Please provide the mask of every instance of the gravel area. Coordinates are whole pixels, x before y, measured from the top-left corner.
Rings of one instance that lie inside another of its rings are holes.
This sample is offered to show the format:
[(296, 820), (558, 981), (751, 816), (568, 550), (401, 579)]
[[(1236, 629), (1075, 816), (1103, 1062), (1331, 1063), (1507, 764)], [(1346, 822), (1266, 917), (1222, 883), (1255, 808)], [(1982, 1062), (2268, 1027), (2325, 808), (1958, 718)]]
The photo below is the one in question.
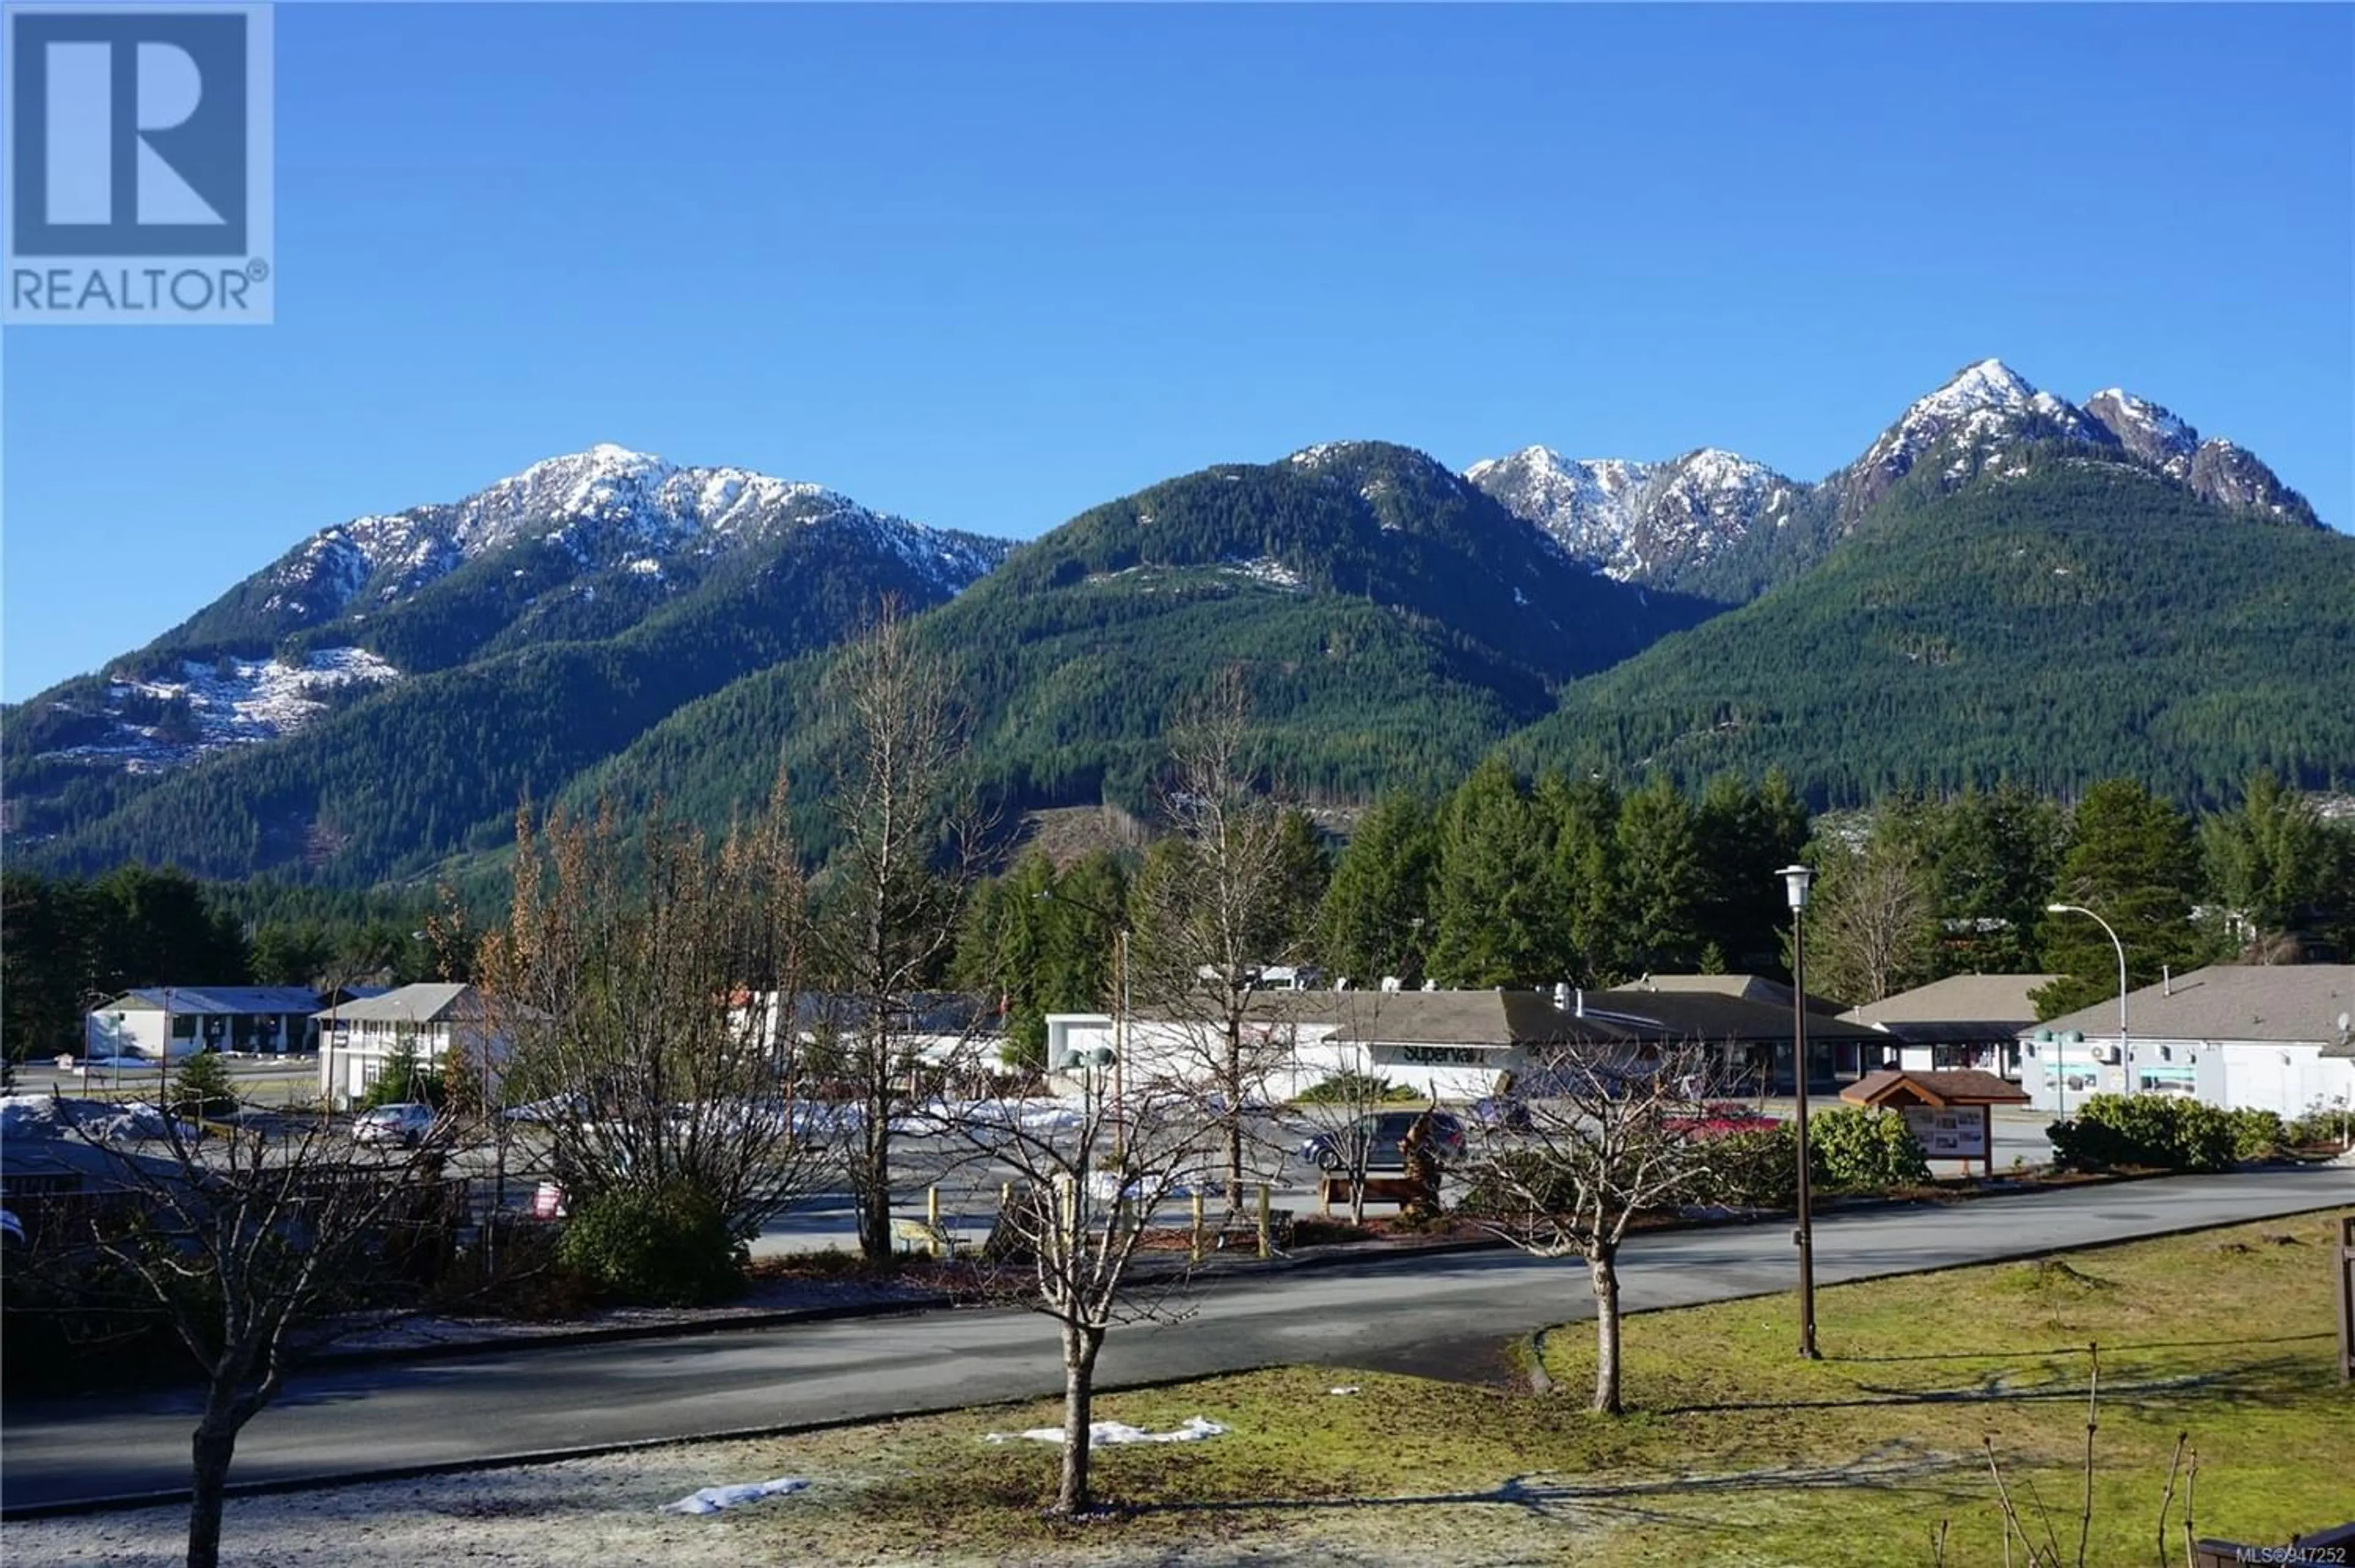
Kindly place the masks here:
[[(1060, 1539), (970, 1550), (931, 1543), (911, 1552), (875, 1539), (857, 1519), (861, 1477), (830, 1477), (806, 1462), (793, 1469), (773, 1442), (753, 1441), (664, 1446), (570, 1462), (230, 1499), (223, 1523), (223, 1561), (249, 1568), (312, 1568), (351, 1563), (482, 1564), (493, 1568), (783, 1563), (1051, 1564), (1059, 1568), (1135, 1568), (1164, 1564), (1360, 1568), (1492, 1568), (1579, 1560), (1596, 1522), (1515, 1499), (1356, 1504), (1245, 1519), (1212, 1518), (1186, 1543), (1124, 1541), (1119, 1522), (1068, 1529)], [(8, 1523), (0, 1532), (0, 1556), (13, 1568), (105, 1564), (112, 1568), (168, 1568), (185, 1560), (186, 1508), (178, 1507)], [(765, 1480), (783, 1474), (807, 1474), (809, 1489), (699, 1518), (665, 1513), (662, 1508), (711, 1484)]]

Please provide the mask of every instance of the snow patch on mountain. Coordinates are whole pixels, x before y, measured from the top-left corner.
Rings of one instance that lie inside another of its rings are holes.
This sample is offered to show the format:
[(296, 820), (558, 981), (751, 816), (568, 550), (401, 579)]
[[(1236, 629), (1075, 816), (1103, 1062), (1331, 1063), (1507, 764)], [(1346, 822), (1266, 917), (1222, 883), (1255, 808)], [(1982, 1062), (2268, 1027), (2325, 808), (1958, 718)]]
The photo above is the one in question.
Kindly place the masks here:
[(401, 679), (400, 672), (388, 661), (364, 648), (340, 647), (313, 651), (298, 664), (277, 658), (182, 659), (171, 675), (111, 677), (102, 699), (102, 714), (114, 722), (111, 736), (46, 754), (113, 763), (135, 773), (160, 770), (222, 748), (278, 739), (299, 731), (352, 688), (382, 686)]
[(1763, 519), (1787, 513), (1799, 486), (1759, 463), (1720, 449), (1704, 448), (1667, 462), (1649, 463), (1615, 459), (1566, 460), (1550, 448), (1540, 445), (1471, 465), (1464, 476), (1512, 512), (1547, 533), (1569, 556), (1621, 581), (1657, 579), (1675, 567), (1697, 565), (1742, 538)]
[(359, 517), (321, 531), (266, 574), (263, 606), (293, 624), (311, 624), (357, 611), (363, 595), (373, 607), (396, 603), (473, 560), (532, 540), (564, 550), (582, 571), (621, 567), (645, 573), (680, 555), (716, 556), (795, 528), (836, 528), (854, 531), (953, 593), (995, 567), (1010, 545), (938, 530), (871, 510), (822, 485), (730, 467), (680, 467), (654, 455), (605, 443), (581, 453), (546, 459), (463, 500)]
[(1221, 563), (1222, 570), (1263, 584), (1295, 592), (1305, 592), (1305, 583), (1298, 571), (1273, 557), (1260, 557), (1248, 560), (1231, 560)]
[(2115, 387), (2096, 392), (2083, 406), (2085, 413), (2109, 432), (2129, 453), (2176, 479), (2187, 479), (2200, 442), (2198, 431), (2165, 408)]

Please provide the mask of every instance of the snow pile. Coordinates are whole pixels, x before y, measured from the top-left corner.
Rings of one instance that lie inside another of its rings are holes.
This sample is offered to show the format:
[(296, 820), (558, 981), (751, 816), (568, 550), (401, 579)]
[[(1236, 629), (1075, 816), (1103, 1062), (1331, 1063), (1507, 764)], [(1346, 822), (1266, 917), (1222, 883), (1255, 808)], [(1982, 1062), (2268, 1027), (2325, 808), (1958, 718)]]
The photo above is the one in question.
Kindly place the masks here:
[[(1090, 1448), (1133, 1444), (1191, 1443), (1227, 1434), (1231, 1427), (1196, 1416), (1171, 1431), (1154, 1433), (1114, 1421), (1095, 1422), (1090, 1427)], [(988, 1433), (984, 1440), (994, 1445), (1017, 1440), (1062, 1444), (1065, 1433), (1060, 1425), (1029, 1429), (1016, 1433)]]
[(772, 1497), (787, 1495), (805, 1489), (810, 1484), (805, 1478), (787, 1477), (757, 1483), (745, 1483), (705, 1488), (686, 1498), (662, 1506), (661, 1512), (687, 1515), (704, 1515)]
[(936, 1136), (964, 1130), (978, 1135), (1023, 1133), (1041, 1138), (1076, 1131), (1084, 1124), (1084, 1107), (1080, 1101), (1040, 1096), (1024, 1099), (950, 1101), (937, 1098), (910, 1108), (904, 1115), (892, 1118), (892, 1131), (902, 1136)]

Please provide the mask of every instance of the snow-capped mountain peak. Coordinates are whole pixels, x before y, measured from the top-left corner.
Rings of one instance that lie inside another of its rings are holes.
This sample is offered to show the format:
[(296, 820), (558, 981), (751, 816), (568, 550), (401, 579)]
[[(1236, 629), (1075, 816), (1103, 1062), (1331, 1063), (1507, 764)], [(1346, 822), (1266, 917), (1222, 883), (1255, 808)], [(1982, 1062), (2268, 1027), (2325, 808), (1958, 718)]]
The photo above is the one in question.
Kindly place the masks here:
[(1795, 488), (1789, 481), (1756, 462), (1721, 449), (1701, 448), (1669, 461), (1648, 463), (1613, 458), (1566, 460), (1549, 446), (1532, 445), (1502, 458), (1475, 463), (1464, 476), (1518, 516), (1546, 532), (1567, 554), (1617, 580), (1655, 581), (1705, 560), (1788, 506)]
[(1909, 411), (1909, 418), (1918, 415), (1951, 417), (1986, 409), (2013, 409), (2027, 404), (2036, 394), (2036, 389), (1998, 358), (1987, 358), (1967, 367), (1939, 389), (1916, 401)]
[(1963, 482), (1979, 470), (2000, 446), (2022, 436), (2068, 439), (2111, 446), (2116, 438), (2068, 400), (2037, 388), (2000, 360), (1989, 358), (1967, 366), (1933, 392), (1915, 400), (1857, 462), (1837, 476), (1839, 526), (1849, 527), (1933, 450), (1942, 453), (1941, 480), (1948, 484)]
[(1002, 559), (1003, 547), (878, 514), (820, 485), (778, 478), (744, 468), (679, 466), (658, 456), (609, 443), (542, 460), (459, 501), (364, 517), (320, 531), (269, 571), (265, 609), (284, 631), (333, 619), (367, 603), (371, 610), (396, 603), (469, 562), (491, 554), (536, 543), (565, 552), (579, 573), (622, 568), (659, 579), (661, 562), (682, 555), (713, 557), (788, 530), (831, 525), (857, 528), (919, 569), (963, 585)]

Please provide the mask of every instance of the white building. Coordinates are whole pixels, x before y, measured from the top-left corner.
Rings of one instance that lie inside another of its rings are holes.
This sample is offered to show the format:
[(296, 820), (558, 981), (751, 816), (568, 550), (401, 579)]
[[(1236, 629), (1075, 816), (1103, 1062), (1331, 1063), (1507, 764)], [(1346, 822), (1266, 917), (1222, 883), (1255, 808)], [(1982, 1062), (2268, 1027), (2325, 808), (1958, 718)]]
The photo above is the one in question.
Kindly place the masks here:
[(368, 999), (346, 1003), (314, 1015), (320, 1032), (319, 1087), (322, 1097), (343, 1107), (364, 1096), (393, 1058), (407, 1051), (423, 1067), (441, 1072), (455, 1051), (486, 1081), (495, 1081), (507, 1058), (515, 1029), (526, 1019), (540, 1016), (527, 1009), (492, 1008), (476, 987), (462, 984), (432, 983), (405, 986)]
[[(2092, 1093), (2151, 1093), (2187, 1095), (2226, 1109), (2270, 1109), (2287, 1118), (2355, 1104), (2355, 965), (2212, 965), (2128, 994), (2122, 1038), (2118, 1001), (2114, 997), (2019, 1032), (2023, 1083), (2040, 1110), (2060, 1111)], [(2082, 1036), (2082, 1041), (2037, 1040), (2039, 1031)]]
[[(1553, 990), (1292, 991), (1252, 993), (1243, 1025), (1244, 1075), (1254, 1097), (1283, 1102), (1345, 1072), (1378, 1076), (1419, 1096), (1465, 1103), (1497, 1093), (1502, 1077), (1540, 1068), (1563, 1050), (1640, 1058), (1688, 1042), (1706, 1043), (1721, 1052), (1726, 1079), (1764, 1090), (1785, 1087), (1789, 1081), (1794, 1022), (1788, 1001), (1778, 1007), (1710, 989), (1581, 991), (1563, 986)], [(1201, 1083), (1216, 1073), (1225, 1049), (1223, 1030), (1207, 1008), (1192, 1016), (1142, 1008), (1124, 1021), (1102, 1013), (1049, 1015), (1050, 1070), (1063, 1072), (1077, 1054), (1109, 1047), (1131, 1083), (1160, 1076)], [(1866, 1049), (1881, 1050), (1889, 1038), (1870, 1029), (1817, 1014), (1809, 1021), (1811, 1081), (1828, 1087), (1841, 1077), (1854, 1078)]]
[(317, 992), (300, 987), (142, 987), (111, 1000), (85, 1016), (85, 1057), (93, 1060), (122, 1057), (177, 1059), (206, 1051), (247, 1054), (285, 1054), (316, 1048), (311, 1019), (322, 1001)]

